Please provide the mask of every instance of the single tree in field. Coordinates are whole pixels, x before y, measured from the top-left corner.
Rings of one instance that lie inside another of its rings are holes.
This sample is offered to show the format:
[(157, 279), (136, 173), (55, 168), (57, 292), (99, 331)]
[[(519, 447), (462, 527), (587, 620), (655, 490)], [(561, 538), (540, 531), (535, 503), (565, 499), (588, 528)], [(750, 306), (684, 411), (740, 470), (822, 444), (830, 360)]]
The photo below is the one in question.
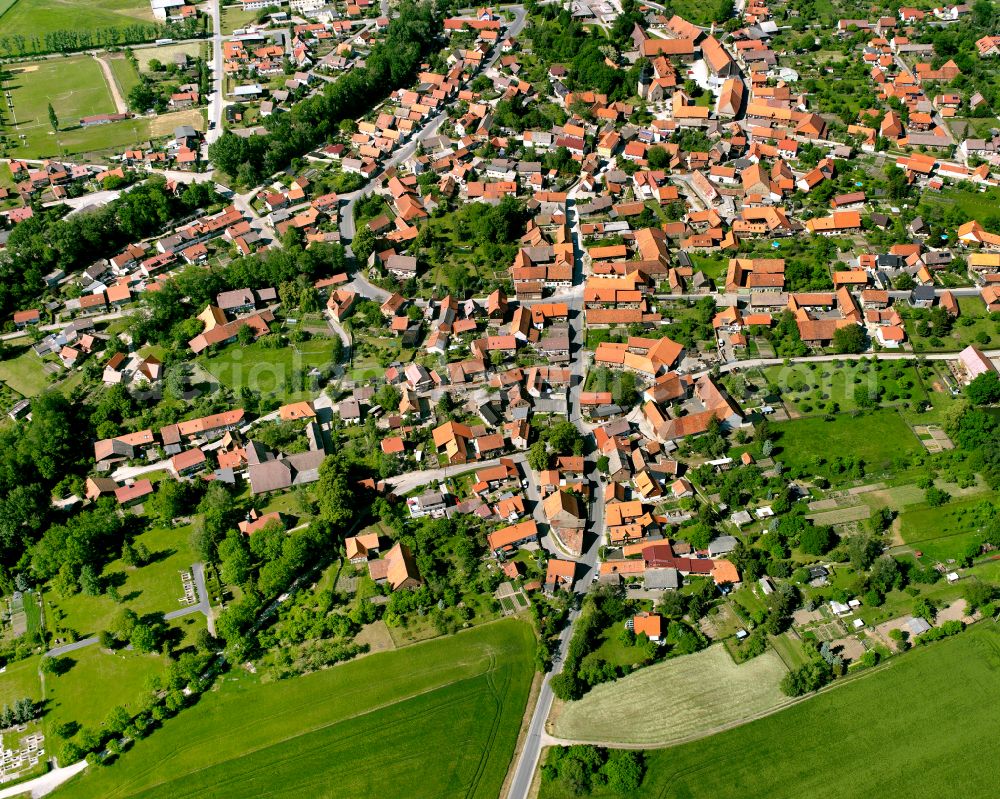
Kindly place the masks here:
[(53, 132), (58, 132), (59, 121), (56, 113), (50, 102), (48, 105), (48, 115), (49, 119)]

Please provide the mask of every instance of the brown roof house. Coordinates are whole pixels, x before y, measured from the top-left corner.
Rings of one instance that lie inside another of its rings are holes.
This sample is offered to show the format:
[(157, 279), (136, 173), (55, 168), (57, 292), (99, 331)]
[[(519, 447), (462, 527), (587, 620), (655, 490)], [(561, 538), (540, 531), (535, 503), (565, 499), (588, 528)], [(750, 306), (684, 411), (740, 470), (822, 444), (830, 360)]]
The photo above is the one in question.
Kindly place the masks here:
[(387, 582), (393, 590), (408, 589), (415, 589), (421, 585), (421, 580), (411, 552), (403, 543), (397, 543), (386, 555), (383, 559), (369, 561), (369, 572), (371, 577), (376, 583)]
[(379, 538), (378, 533), (366, 533), (356, 536), (352, 536), (345, 539), (345, 543), (346, 557), (351, 563), (356, 564), (367, 562), (372, 554), (378, 554), (380, 549)]

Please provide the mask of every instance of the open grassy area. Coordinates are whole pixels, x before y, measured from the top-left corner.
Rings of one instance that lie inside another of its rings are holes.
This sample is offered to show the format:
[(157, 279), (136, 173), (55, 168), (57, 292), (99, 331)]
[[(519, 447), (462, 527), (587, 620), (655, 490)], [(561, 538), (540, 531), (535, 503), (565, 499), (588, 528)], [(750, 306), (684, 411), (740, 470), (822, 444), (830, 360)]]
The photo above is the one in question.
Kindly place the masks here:
[(171, 63), (177, 54), (184, 53), (193, 59), (199, 55), (205, 45), (201, 42), (195, 41), (187, 41), (164, 45), (134, 48), (133, 52), (141, 70), (147, 71), (150, 60), (155, 59), (164, 64)]
[[(115, 107), (108, 85), (98, 62), (89, 55), (14, 64), (7, 67), (4, 88), (12, 94), (13, 110), (5, 109), (5, 132), (17, 145), (11, 151), (12, 156), (22, 156), (34, 153), (58, 154), (63, 146), (64, 131), (53, 134), (47, 109), (50, 103), (58, 118), (60, 129), (76, 128), (82, 116), (115, 112)], [(74, 131), (66, 130), (64, 134), (68, 136)]]
[(221, 26), (221, 32), (225, 35), (231, 34), (234, 30), (242, 28), (255, 21), (259, 12), (257, 11), (244, 11), (240, 5), (231, 5), (222, 7), (220, 20)]
[[(929, 312), (919, 309), (904, 309), (904, 326), (916, 352), (929, 352), (958, 351), (971, 344), (984, 348), (995, 347), (1000, 339), (1000, 323), (992, 320), (981, 297), (976, 296), (958, 297), (960, 314), (949, 332), (942, 337), (931, 335), (921, 336), (918, 328)], [(983, 335), (988, 337), (984, 342)]]
[(150, 676), (162, 673), (167, 664), (162, 655), (146, 655), (126, 650), (110, 653), (94, 645), (76, 651), (64, 656), (73, 664), (63, 675), (46, 677), (46, 719), (49, 729), (60, 723), (75, 721), (83, 727), (98, 727), (111, 708), (121, 704), (135, 711), (135, 704), (144, 695), (144, 683)]
[(982, 520), (975, 511), (985, 499), (983, 495), (961, 500), (955, 500), (936, 508), (922, 504), (900, 513), (900, 532), (904, 541), (915, 548), (920, 550), (929, 558), (943, 561), (962, 557), (970, 543), (981, 541), (984, 533)]
[(112, 72), (118, 84), (123, 97), (127, 100), (128, 94), (135, 85), (139, 84), (139, 76), (131, 61), (123, 55), (117, 54), (108, 57), (107, 60), (112, 70)]
[(823, 474), (830, 460), (836, 457), (859, 458), (866, 464), (865, 471), (870, 474), (889, 468), (896, 455), (917, 453), (923, 447), (912, 431), (894, 410), (881, 410), (857, 416), (839, 415), (828, 421), (820, 417), (803, 418), (773, 425), (780, 435), (773, 455), (791, 469), (810, 470), (815, 466), (817, 457), (826, 458)]
[(247, 346), (233, 345), (213, 355), (199, 359), (199, 363), (220, 383), (235, 391), (247, 386), (265, 396), (274, 396), (286, 401), (302, 394), (307, 385), (303, 375), (311, 369), (329, 364), (332, 340), (327, 338), (316, 338), (302, 343), (276, 348), (268, 348), (258, 343)]
[(16, 0), (0, 18), (0, 28), (5, 36), (20, 35), (30, 38), (39, 37), (54, 31), (88, 31), (133, 25), (137, 23), (153, 23), (153, 18), (150, 4), (144, 0)]
[(936, 193), (928, 193), (924, 199), (927, 203), (957, 207), (971, 218), (976, 219), (982, 219), (994, 213), (1000, 201), (1000, 189), (994, 187), (982, 192), (954, 187), (947, 187)]
[(25, 397), (33, 397), (42, 393), (49, 384), (49, 377), (43, 370), (43, 361), (30, 348), (15, 357), (8, 357), (0, 361), (0, 380), (12, 389)]
[(735, 723), (772, 709), (786, 700), (777, 687), (786, 670), (779, 657), (771, 650), (737, 667), (721, 644), (694, 654), (671, 659), (643, 669), (618, 681), (595, 686), (582, 700), (567, 703), (555, 723), (555, 736), (572, 740), (613, 741), (625, 744), (647, 743), (665, 744), (708, 733), (721, 726)]
[(46, 593), (50, 624), (57, 622), (62, 627), (76, 631), (81, 638), (94, 635), (107, 628), (122, 606), (130, 608), (141, 616), (152, 613), (166, 613), (184, 607), (178, 600), (184, 594), (179, 572), (190, 568), (197, 559), (189, 545), (190, 526), (173, 529), (152, 529), (137, 537), (136, 541), (144, 543), (152, 557), (152, 562), (142, 567), (127, 567), (121, 560), (115, 560), (106, 567), (102, 576), (104, 580), (116, 585), (123, 602), (120, 606), (105, 594), (93, 596), (80, 593), (64, 598), (52, 592)]
[[(842, 799), (879, 796), (933, 797), (950, 796), (984, 797), (995, 795), (996, 771), (981, 759), (983, 743), (1000, 735), (1000, 718), (992, 710), (1000, 694), (996, 673), (1000, 665), (1000, 629), (991, 622), (983, 623), (964, 634), (905, 655), (878, 671), (865, 673), (818, 696), (760, 720), (693, 743), (646, 753), (646, 776), (634, 799), (722, 799), (787, 798)], [(546, 783), (540, 795), (544, 799), (562, 799), (570, 794)], [(595, 788), (593, 796), (614, 796), (607, 788)]]
[(794, 363), (787, 365), (778, 365), (759, 370), (755, 373), (760, 375), (764, 385), (777, 390), (777, 395), (792, 410), (804, 414), (824, 412), (851, 412), (858, 409), (855, 392), (858, 387), (869, 388), (869, 393), (878, 392), (882, 406), (906, 406), (914, 402), (925, 400), (927, 395), (919, 379), (914, 362), (882, 360), (876, 363), (839, 361), (824, 363)]
[(222, 690), (205, 695), (198, 704), (138, 744), (111, 767), (84, 774), (55, 793), (58, 798), (214, 796), (325, 797), (497, 797), (510, 760), (532, 677), (533, 634), (528, 624), (507, 620), (398, 652), (381, 653), (286, 682), (262, 685), (250, 676), (226, 676)]
[(8, 664), (0, 675), (0, 705), (11, 705), (20, 698), (29, 697), (36, 701), (41, 701), (42, 695), (40, 680), (38, 672), (40, 657), (34, 656), (23, 660)]

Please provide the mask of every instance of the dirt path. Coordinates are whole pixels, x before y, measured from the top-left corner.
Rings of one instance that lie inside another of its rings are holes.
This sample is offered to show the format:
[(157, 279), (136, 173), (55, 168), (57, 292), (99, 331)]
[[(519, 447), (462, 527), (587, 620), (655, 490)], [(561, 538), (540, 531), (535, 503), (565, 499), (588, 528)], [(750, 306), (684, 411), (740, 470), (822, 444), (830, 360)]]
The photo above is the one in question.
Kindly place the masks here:
[(104, 74), (107, 83), (112, 95), (116, 108), (116, 113), (120, 114), (124, 114), (128, 112), (128, 107), (123, 97), (110, 65), (106, 60), (96, 55), (94, 55)]

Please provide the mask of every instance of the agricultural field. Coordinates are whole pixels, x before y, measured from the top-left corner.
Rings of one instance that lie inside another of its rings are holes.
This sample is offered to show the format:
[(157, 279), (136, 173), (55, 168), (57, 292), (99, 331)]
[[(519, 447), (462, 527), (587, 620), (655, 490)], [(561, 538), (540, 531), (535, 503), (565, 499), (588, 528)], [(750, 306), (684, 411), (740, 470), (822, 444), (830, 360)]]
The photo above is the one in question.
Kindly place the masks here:
[(595, 686), (583, 699), (565, 704), (555, 723), (554, 735), (562, 739), (629, 744), (667, 744), (708, 734), (714, 730), (770, 711), (788, 701), (778, 688), (786, 670), (777, 654), (771, 651), (737, 666), (721, 644), (697, 653), (676, 658), (643, 669), (618, 681)]
[(3, 3), (8, 8), (0, 17), (0, 29), (5, 36), (21, 35), (27, 38), (40, 37), (52, 32), (65, 30), (92, 31), (108, 28), (123, 27), (140, 23), (153, 23), (153, 18), (150, 4), (144, 0), (16, 0), (12, 3)]
[[(520, 621), (506, 620), (441, 640), (365, 657), (336, 667), (278, 683), (261, 684), (249, 674), (224, 677), (221, 690), (204, 695), (196, 706), (137, 744), (114, 765), (84, 774), (53, 794), (60, 799), (229, 795), (284, 797), (318, 796), (427, 797), (497, 797), (514, 748), (532, 678), (533, 635), (530, 627)], [(416, 767), (420, 779), (399, 779)], [(357, 764), (348, 768), (332, 768), (332, 764)]]
[[(959, 636), (914, 651), (877, 670), (863, 673), (814, 697), (752, 723), (683, 746), (646, 752), (646, 776), (634, 799), (737, 799), (797, 799), (806, 796), (822, 799), (869, 796), (906, 796), (918, 799), (946, 796), (989, 796), (995, 793), (996, 772), (990, 766), (958, 768), (956, 764), (969, 762), (969, 754), (1000, 733), (1000, 720), (992, 709), (1000, 694), (996, 673), (1000, 665), (1000, 630), (995, 622), (983, 622)], [(562, 786), (544, 783), (540, 799), (563, 799), (569, 795)], [(594, 787), (593, 797), (617, 796), (604, 787)]]
[[(881, 410), (857, 416), (839, 415), (828, 421), (818, 417), (804, 418), (776, 424), (772, 427), (780, 434), (773, 455), (791, 470), (815, 473), (816, 458), (822, 455), (827, 461), (838, 456), (862, 459), (866, 465), (866, 473), (873, 473), (889, 468), (896, 456), (913, 454), (923, 450), (920, 442), (897, 412), (890, 410)], [(831, 442), (836, 442), (836, 448), (831, 448)]]

